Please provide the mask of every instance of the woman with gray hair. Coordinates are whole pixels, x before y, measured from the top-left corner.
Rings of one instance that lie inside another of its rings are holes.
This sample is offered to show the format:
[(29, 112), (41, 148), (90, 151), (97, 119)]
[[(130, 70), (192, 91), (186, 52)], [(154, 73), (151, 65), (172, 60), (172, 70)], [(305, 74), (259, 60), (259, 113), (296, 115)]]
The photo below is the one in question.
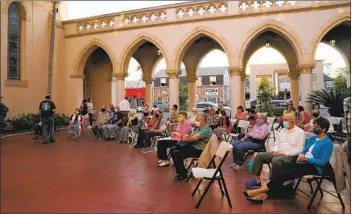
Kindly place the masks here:
[(265, 140), (270, 130), (268, 125), (267, 122), (267, 116), (264, 114), (258, 114), (256, 121), (256, 123), (254, 126), (248, 133), (244, 135), (242, 134), (238, 136), (238, 140), (232, 143), (233, 147), (233, 163), (231, 167), (235, 169), (236, 170), (242, 170), (244, 169), (243, 165), (245, 160), (244, 161), (244, 156), (247, 150), (257, 150), (262, 147), (265, 142)]
[(131, 128), (134, 132), (138, 132), (139, 130), (138, 123), (139, 125), (138, 119), (136, 115), (136, 111), (135, 109), (131, 109), (130, 114), (129, 112), (129, 117), (126, 123), (122, 129), (120, 130), (119, 137), (120, 143), (124, 143), (127, 144), (128, 140), (129, 133), (131, 130)]

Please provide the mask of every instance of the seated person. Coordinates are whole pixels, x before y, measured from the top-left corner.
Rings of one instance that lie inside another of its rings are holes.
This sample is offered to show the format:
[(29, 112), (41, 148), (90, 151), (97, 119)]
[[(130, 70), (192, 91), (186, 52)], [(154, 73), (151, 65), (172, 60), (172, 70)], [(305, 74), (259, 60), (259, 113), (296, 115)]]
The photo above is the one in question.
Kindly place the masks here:
[[(121, 129), (119, 133), (119, 139), (120, 143), (124, 143), (127, 144), (130, 131), (131, 131), (131, 128), (134, 132), (138, 132), (140, 130), (136, 130), (138, 125), (138, 119), (136, 115), (136, 110), (134, 109), (132, 109), (129, 114), (129, 118), (128, 119), (124, 125)], [(134, 128), (135, 130), (133, 130)]]
[[(296, 117), (296, 115), (295, 111), (293, 107), (293, 104), (290, 102), (289, 102), (286, 107), (286, 108), (283, 113), (283, 115), (290, 113), (291, 114), (295, 117)], [(276, 130), (280, 130), (278, 129), (283, 128), (283, 121), (281, 117), (279, 125), (276, 129)]]
[(301, 128), (303, 129), (305, 125), (310, 123), (311, 119), (310, 115), (306, 112), (302, 106), (298, 106), (297, 111), (298, 109), (299, 120), (298, 120), (296, 125)]
[(101, 108), (101, 110), (98, 114), (97, 118), (96, 123), (97, 124), (93, 125), (92, 129), (94, 136), (98, 139), (103, 136), (102, 132), (103, 130), (103, 126), (109, 123), (111, 118), (110, 113), (106, 111), (106, 107), (104, 104)]
[(189, 120), (193, 126), (193, 124), (194, 124), (196, 120), (196, 116), (198, 112), (197, 108), (195, 107), (193, 107), (191, 111), (191, 114)]
[(68, 127), (69, 132), (74, 134), (75, 136), (75, 138), (79, 138), (81, 136), (82, 124), (82, 116), (80, 114), (80, 109), (76, 107), (75, 112), (71, 117), (70, 119), (70, 123)]
[(118, 106), (116, 109), (117, 110), (110, 110), (110, 114), (112, 115), (110, 120), (110, 124), (107, 124), (103, 126), (103, 135), (105, 140), (112, 140), (116, 138), (118, 138), (117, 134), (115, 130), (120, 130), (122, 125), (123, 125), (123, 116), (119, 110), (120, 110)]
[(163, 114), (161, 113), (156, 109), (154, 109), (154, 114), (151, 120), (147, 126), (143, 129), (140, 132), (138, 136), (137, 144), (133, 147), (138, 148), (145, 148), (150, 147), (151, 142), (151, 138), (155, 136), (163, 136), (162, 131), (165, 131), (166, 129), (165, 120), (163, 120)]
[(242, 134), (238, 136), (239, 140), (236, 142), (232, 142), (233, 148), (233, 161), (234, 161), (231, 167), (237, 170), (243, 170), (244, 158), (245, 152), (251, 149), (256, 150), (262, 147), (265, 142), (264, 141), (269, 132), (269, 127), (267, 123), (267, 116), (263, 114), (258, 114), (256, 122), (256, 124), (248, 133), (243, 136)]
[(192, 128), (191, 124), (187, 118), (187, 112), (181, 111), (178, 114), (177, 120), (178, 124), (176, 130), (176, 131), (171, 133), (171, 138), (169, 139), (160, 140), (158, 141), (157, 156), (159, 160), (158, 163), (158, 167), (165, 167), (169, 166), (169, 162), (167, 156), (167, 148), (171, 148), (171, 147), (176, 145), (177, 143), (181, 141), (184, 135), (188, 135), (191, 132)]
[(314, 135), (313, 130), (313, 121), (319, 117), (320, 117), (320, 111), (318, 110), (313, 110), (312, 113), (312, 118), (308, 124), (305, 124), (303, 128), (305, 132), (306, 137), (308, 137), (308, 138)]
[(144, 105), (144, 109), (142, 113), (143, 113), (142, 120), (146, 121), (146, 118), (151, 115), (149, 114), (151, 113), (149, 107), (149, 106), (146, 102)]
[(313, 123), (314, 125), (313, 129), (316, 136), (313, 136), (309, 139), (302, 152), (298, 155), (297, 162), (291, 170), (286, 171), (282, 172), (273, 179), (266, 185), (256, 190), (252, 190), (244, 192), (244, 194), (250, 202), (257, 203), (263, 203), (263, 201), (268, 195), (266, 194), (272, 194), (276, 192), (280, 192), (284, 188), (283, 184), (287, 181), (299, 178), (306, 175), (323, 175), (323, 171), (326, 172), (332, 170), (329, 160), (333, 150), (333, 144), (329, 137), (326, 134), (330, 126), (329, 122), (326, 118), (320, 117), (315, 119)]
[(221, 118), (220, 118), (218, 127), (215, 129), (214, 130), (215, 133), (215, 130), (218, 130), (219, 132), (219, 129), (223, 130), (223, 132), (227, 133), (231, 133), (231, 123), (229, 118), (226, 114), (225, 110), (220, 111), (221, 113)]
[(237, 109), (237, 111), (235, 117), (236, 121), (233, 128), (233, 132), (235, 133), (239, 133), (241, 132), (240, 128), (237, 128), (238, 124), (240, 120), (247, 120), (247, 116), (242, 106), (238, 106)]
[(250, 124), (249, 123), (249, 128), (255, 127), (254, 126), (256, 123), (257, 117), (258, 115), (256, 111), (254, 110), (256, 109), (252, 109), (248, 110), (249, 113), (248, 120)]
[(209, 115), (207, 117), (207, 122), (209, 126), (210, 126), (212, 130), (216, 128), (218, 126), (220, 118), (219, 119), (219, 115), (217, 115), (215, 110), (213, 109), (215, 108), (210, 108), (209, 113)]
[(175, 123), (177, 122), (178, 112), (178, 106), (179, 105), (176, 104), (172, 105), (171, 112), (170, 121), (171, 123)]
[(216, 112), (217, 116), (218, 114), (220, 118), (221, 117), (220, 114), (221, 114), (221, 110), (225, 110), (223, 106), (224, 105), (219, 104), (218, 107), (217, 111)]
[(175, 146), (171, 148), (171, 154), (175, 167), (176, 171), (176, 175), (174, 179), (175, 182), (182, 182), (187, 180), (187, 175), (188, 173), (184, 165), (183, 160), (187, 158), (192, 158), (190, 157), (198, 158), (201, 154), (204, 148), (208, 142), (212, 135), (212, 131), (210, 127), (206, 124), (206, 115), (203, 113), (199, 113), (196, 118), (196, 122), (195, 124), (197, 128), (195, 130), (191, 135), (184, 135), (182, 141)]
[(293, 167), (296, 162), (298, 154), (303, 150), (305, 139), (304, 131), (295, 125), (295, 119), (291, 114), (287, 114), (283, 116), (283, 122), (284, 128), (280, 130), (280, 132), (276, 139), (274, 148), (272, 152), (261, 152), (256, 155), (254, 159), (254, 163), (252, 168), (253, 174), (257, 177), (251, 181), (244, 183), (247, 188), (257, 187), (261, 186), (260, 176), (262, 169), (263, 163), (271, 163), (272, 165), (270, 177), (270, 180), (273, 180), (279, 174), (281, 170), (290, 169)]

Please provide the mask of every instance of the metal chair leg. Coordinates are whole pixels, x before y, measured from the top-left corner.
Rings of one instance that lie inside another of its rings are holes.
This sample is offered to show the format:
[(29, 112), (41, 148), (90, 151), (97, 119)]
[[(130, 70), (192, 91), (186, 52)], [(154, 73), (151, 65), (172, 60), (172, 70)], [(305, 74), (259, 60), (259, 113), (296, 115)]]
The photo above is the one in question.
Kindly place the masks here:
[(193, 192), (192, 191), (192, 196), (194, 196), (194, 195), (198, 189), (200, 185), (203, 180), (204, 179), (200, 179), (200, 180), (197, 184)]
[(222, 187), (221, 180), (218, 180), (219, 187), (221, 191), (222, 196), (224, 196), (224, 192)]
[(336, 182), (334, 180), (333, 184), (336, 192), (339, 200), (342, 207), (345, 208), (345, 206), (341, 196), (340, 193), (337, 192)]
[(300, 184), (302, 178), (299, 178), (297, 182), (295, 188), (294, 186), (294, 191), (295, 193), (297, 189), (299, 185), (299, 182)]
[(201, 197), (196, 206), (195, 207), (195, 208), (199, 208), (200, 205), (205, 196), (213, 182), (214, 182), (214, 180), (210, 180), (209, 184), (208, 185), (205, 190), (201, 196)]
[(224, 189), (226, 197), (228, 201), (230, 208), (232, 208), (232, 205), (228, 191), (225, 183), (225, 181), (222, 177), (222, 180), (221, 180), (223, 184)]
[(317, 179), (317, 187), (314, 192), (312, 196), (308, 206), (307, 205), (307, 209), (310, 209), (313, 202), (317, 194), (317, 193), (319, 190), (322, 183), (323, 179), (319, 179), (318, 181)]

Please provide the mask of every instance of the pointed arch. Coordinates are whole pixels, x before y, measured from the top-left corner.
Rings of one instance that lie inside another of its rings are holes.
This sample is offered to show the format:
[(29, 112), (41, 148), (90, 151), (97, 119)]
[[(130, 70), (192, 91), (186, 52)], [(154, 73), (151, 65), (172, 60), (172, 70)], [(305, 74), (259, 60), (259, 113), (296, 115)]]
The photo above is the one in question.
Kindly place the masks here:
[(222, 36), (216, 33), (213, 32), (217, 32), (216, 31), (210, 28), (203, 26), (199, 26), (201, 27), (197, 27), (187, 34), (177, 47), (175, 52), (173, 56), (173, 68), (179, 71), (181, 70), (181, 63), (184, 55), (188, 49), (193, 43), (195, 41), (201, 37), (206, 36), (212, 39), (218, 43), (221, 47), (227, 56), (228, 58), (228, 64), (231, 68), (232, 65), (231, 60), (233, 57), (230, 56), (234, 56), (232, 51), (230, 48), (231, 46), (229, 42)]
[(105, 43), (98, 39), (94, 39), (91, 41), (80, 50), (77, 57), (76, 58), (73, 76), (82, 77), (83, 77), (84, 73), (84, 68), (86, 64), (86, 62), (88, 58), (96, 49), (100, 47), (101, 48), (106, 52), (110, 59), (112, 64), (113, 69), (113, 73), (116, 73), (116, 70), (118, 66), (117, 63), (116, 59), (113, 54), (113, 53), (109, 47), (109, 46), (105, 44)]
[(295, 52), (296, 58), (297, 56), (297, 61), (300, 62), (300, 56), (302, 52), (301, 46), (302, 42), (300, 41), (300, 37), (297, 35), (291, 30), (286, 26), (280, 22), (275, 20), (268, 20), (253, 28), (248, 32), (244, 38), (243, 44), (241, 48), (240, 49), (238, 58), (240, 67), (244, 66), (243, 63), (246, 51), (256, 37), (260, 35), (266, 31), (270, 30), (282, 36), (292, 47)]
[(345, 22), (350, 22), (351, 20), (351, 16), (349, 12), (343, 12), (345, 13), (341, 13), (336, 16), (328, 21), (318, 32), (313, 38), (311, 42), (311, 47), (310, 49), (313, 56), (314, 58), (319, 44), (327, 33), (334, 28), (339, 25)]
[(128, 73), (129, 60), (138, 49), (140, 46), (146, 42), (149, 42), (155, 45), (161, 52), (167, 63), (169, 58), (166, 46), (165, 47), (164, 43), (155, 36), (148, 33), (143, 32), (139, 34), (129, 42), (127, 46), (123, 49), (122, 54), (123, 55), (119, 57), (119, 61), (121, 62), (120, 66), (119, 73)]

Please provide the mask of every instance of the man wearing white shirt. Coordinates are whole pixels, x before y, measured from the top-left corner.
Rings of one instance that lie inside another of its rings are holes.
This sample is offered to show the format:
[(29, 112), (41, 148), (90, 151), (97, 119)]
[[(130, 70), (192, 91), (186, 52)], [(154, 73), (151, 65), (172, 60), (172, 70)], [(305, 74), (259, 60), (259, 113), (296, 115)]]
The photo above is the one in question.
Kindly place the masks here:
[(303, 150), (305, 141), (305, 135), (303, 130), (295, 125), (295, 118), (290, 114), (285, 114), (283, 117), (283, 122), (284, 128), (280, 132), (275, 142), (274, 148), (272, 152), (262, 152), (257, 154), (254, 160), (253, 168), (253, 174), (257, 177), (250, 181), (245, 183), (246, 188), (261, 187), (260, 176), (264, 162), (265, 163), (271, 163), (272, 167), (270, 175), (270, 180), (282, 171), (290, 169), (296, 162), (297, 157), (299, 153)]
[(130, 111), (130, 104), (128, 100), (127, 101), (127, 97), (125, 97), (122, 101), (121, 100), (119, 105), (120, 107), (120, 111)]

